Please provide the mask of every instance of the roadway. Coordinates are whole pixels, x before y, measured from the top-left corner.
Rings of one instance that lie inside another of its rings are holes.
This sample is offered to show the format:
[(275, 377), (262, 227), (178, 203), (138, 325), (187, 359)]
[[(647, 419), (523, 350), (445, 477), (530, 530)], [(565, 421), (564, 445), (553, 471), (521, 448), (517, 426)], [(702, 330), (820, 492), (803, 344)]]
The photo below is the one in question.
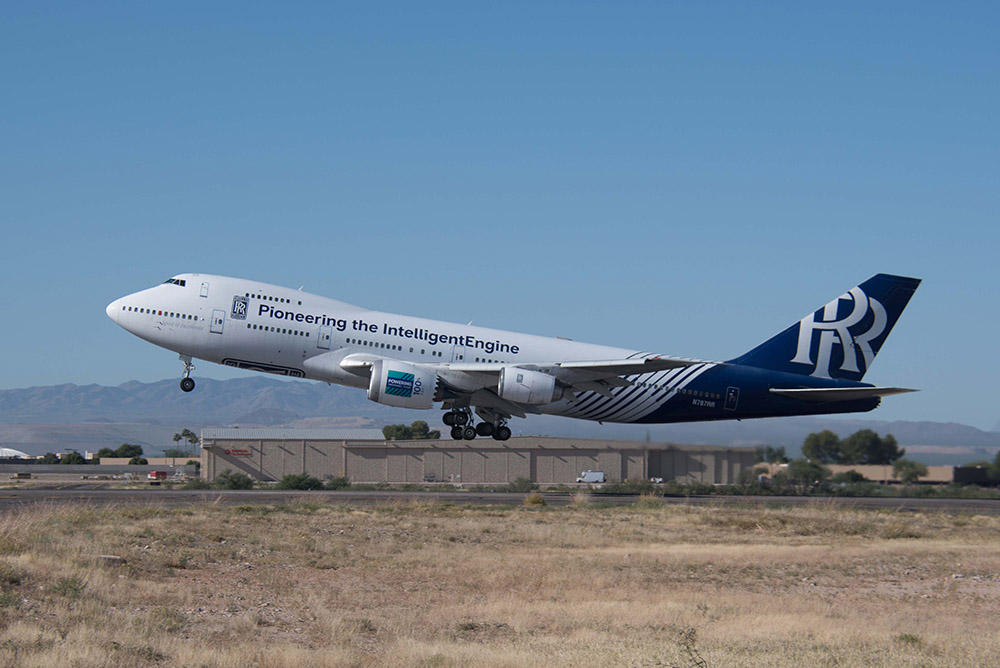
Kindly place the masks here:
[[(0, 489), (0, 512), (37, 504), (79, 503), (99, 506), (146, 504), (164, 507), (178, 507), (203, 504), (241, 505), (252, 504), (274, 505), (306, 500), (331, 504), (366, 505), (418, 502), (445, 503), (459, 505), (523, 505), (526, 493), (475, 491), (406, 492), (394, 491), (353, 491), (213, 490), (145, 489), (125, 489), (99, 485), (69, 484)], [(934, 512), (1000, 515), (1000, 500), (957, 499), (875, 498), (755, 496), (690, 496), (663, 498), (665, 504), (706, 505), (766, 505), (782, 507), (812, 506), (910, 512)], [(637, 497), (630, 495), (592, 495), (592, 501), (623, 505), (634, 502)], [(565, 492), (544, 493), (547, 504), (557, 506), (572, 503), (572, 497)]]

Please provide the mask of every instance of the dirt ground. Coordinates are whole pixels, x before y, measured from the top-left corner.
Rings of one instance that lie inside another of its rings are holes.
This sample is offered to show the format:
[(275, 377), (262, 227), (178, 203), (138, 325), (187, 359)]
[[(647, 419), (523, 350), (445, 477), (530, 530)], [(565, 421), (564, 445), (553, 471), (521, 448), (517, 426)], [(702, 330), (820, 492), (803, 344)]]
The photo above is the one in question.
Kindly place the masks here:
[(197, 506), (188, 508), (37, 506), (0, 514), (0, 664), (15, 666), (695, 666), (987, 666), (1000, 654), (1000, 517), (845, 510), (820, 503), (804, 508), (669, 506), (645, 497), (632, 506), (606, 507), (580, 496), (567, 507), (471, 507), (419, 502), (362, 508), (302, 502), (286, 505)]

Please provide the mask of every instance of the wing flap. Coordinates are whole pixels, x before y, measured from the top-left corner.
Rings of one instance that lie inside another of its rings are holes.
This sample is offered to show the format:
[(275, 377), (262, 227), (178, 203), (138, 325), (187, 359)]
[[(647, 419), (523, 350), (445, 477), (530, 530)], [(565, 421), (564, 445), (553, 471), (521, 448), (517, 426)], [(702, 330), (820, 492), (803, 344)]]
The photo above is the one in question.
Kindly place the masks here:
[(618, 376), (640, 374), (691, 366), (708, 363), (706, 361), (686, 358), (658, 356), (653, 356), (641, 359), (582, 361), (560, 362), (554, 365), (563, 369), (585, 371)]
[(914, 389), (891, 387), (848, 387), (846, 388), (801, 388), (791, 389), (771, 388), (770, 392), (779, 395), (810, 402), (827, 402), (846, 401), (887, 396), (918, 391)]

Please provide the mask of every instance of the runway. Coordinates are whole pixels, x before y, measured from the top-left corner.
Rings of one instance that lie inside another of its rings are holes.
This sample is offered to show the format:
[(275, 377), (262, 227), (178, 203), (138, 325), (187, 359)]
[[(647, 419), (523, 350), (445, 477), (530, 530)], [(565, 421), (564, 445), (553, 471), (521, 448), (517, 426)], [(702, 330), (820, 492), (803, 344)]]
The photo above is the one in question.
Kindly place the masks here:
[[(240, 505), (245, 504), (275, 505), (306, 500), (326, 504), (368, 505), (422, 502), (461, 505), (523, 505), (526, 493), (475, 491), (408, 492), (396, 491), (353, 491), (213, 490), (125, 489), (79, 484), (58, 485), (0, 489), (0, 513), (35, 504), (64, 504), (73, 503), (103, 506), (145, 504), (169, 508), (205, 504)], [(686, 496), (662, 498), (665, 504), (698, 505), (769, 505), (777, 507), (802, 506), (816, 506), (904, 512), (931, 512), (1000, 515), (1000, 500), (959, 499), (877, 498), (763, 496)], [(591, 497), (591, 502), (624, 505), (632, 503), (638, 498), (633, 495), (595, 495)], [(572, 497), (566, 492), (543, 493), (547, 505), (558, 506), (572, 503)]]

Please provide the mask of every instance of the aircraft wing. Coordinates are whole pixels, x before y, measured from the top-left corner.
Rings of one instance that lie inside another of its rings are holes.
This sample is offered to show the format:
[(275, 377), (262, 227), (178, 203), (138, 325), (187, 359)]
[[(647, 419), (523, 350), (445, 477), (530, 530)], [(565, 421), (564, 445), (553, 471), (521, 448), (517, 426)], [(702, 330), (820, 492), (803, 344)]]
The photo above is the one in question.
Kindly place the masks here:
[(828, 402), (845, 401), (888, 396), (898, 394), (919, 391), (914, 389), (891, 387), (849, 387), (845, 388), (805, 388), (789, 389), (771, 388), (770, 392), (779, 395), (810, 402)]
[(571, 373), (576, 372), (590, 373), (599, 376), (619, 376), (639, 374), (684, 367), (707, 363), (720, 364), (719, 362), (709, 362), (694, 359), (660, 356), (651, 356), (643, 358), (612, 360), (548, 362), (535, 362), (523, 364), (483, 363), (443, 363), (435, 366), (443, 366), (454, 371), (482, 373), (498, 373), (505, 367), (513, 366), (529, 369), (541, 369), (564, 370)]
[[(558, 384), (568, 390), (566, 397), (573, 402), (573, 392), (592, 391), (612, 397), (612, 388), (629, 386), (633, 383), (625, 377), (704, 364), (721, 364), (693, 359), (654, 355), (630, 359), (536, 362), (521, 364), (458, 362), (426, 363), (413, 363), (417, 366), (436, 370), (441, 380), (453, 399), (468, 401), (474, 405), (486, 406), (503, 413), (523, 417), (525, 413), (538, 413), (537, 407), (508, 401), (497, 395), (497, 384), (501, 371), (506, 367), (540, 371), (555, 377)], [(368, 374), (373, 362), (379, 359), (390, 360), (394, 358), (373, 354), (352, 354), (340, 361), (339, 367), (363, 376)]]

